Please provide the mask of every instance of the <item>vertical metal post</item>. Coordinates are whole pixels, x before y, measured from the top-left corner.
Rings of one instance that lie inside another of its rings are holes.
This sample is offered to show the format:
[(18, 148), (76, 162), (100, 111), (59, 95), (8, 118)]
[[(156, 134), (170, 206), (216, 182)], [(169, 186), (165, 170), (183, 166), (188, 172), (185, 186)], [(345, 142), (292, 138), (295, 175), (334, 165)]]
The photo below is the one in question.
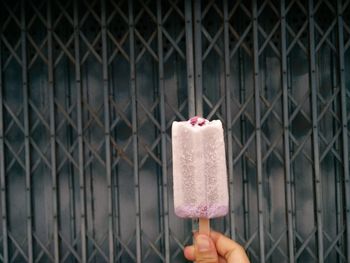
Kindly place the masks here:
[(135, 29), (134, 20), (134, 6), (133, 0), (128, 1), (129, 13), (129, 23), (130, 63), (130, 78), (132, 102), (132, 116), (133, 150), (133, 172), (134, 178), (135, 198), (136, 220), (136, 257), (137, 263), (141, 263), (142, 259), (141, 234), (141, 226), (140, 203), (139, 175), (138, 147), (137, 124), (137, 103), (136, 80), (135, 52), (135, 38), (134, 27)]
[(81, 219), (80, 223), (81, 229), (81, 244), (82, 262), (87, 262), (87, 254), (86, 215), (86, 205), (85, 186), (84, 163), (83, 133), (82, 129), (83, 125), (82, 102), (81, 74), (80, 65), (80, 57), (79, 28), (78, 0), (75, 0), (74, 3), (74, 39), (75, 61), (75, 78), (77, 93), (77, 116), (78, 144), (79, 166), (79, 174), (80, 196), (80, 205)]
[(112, 179), (111, 162), (111, 158), (110, 117), (109, 94), (109, 84), (108, 69), (107, 62), (108, 64), (107, 53), (107, 36), (106, 13), (106, 0), (101, 0), (101, 20), (102, 54), (102, 64), (103, 78), (104, 100), (104, 113), (105, 143), (106, 165), (106, 177), (107, 181), (108, 201), (108, 226), (109, 248), (109, 262), (112, 263), (114, 262), (114, 246), (113, 223), (113, 212), (112, 205), (113, 207), (112, 190)]
[(292, 212), (293, 214), (292, 205), (291, 178), (290, 152), (289, 137), (289, 116), (288, 99), (287, 66), (287, 55), (286, 50), (287, 46), (286, 25), (286, 21), (285, 0), (281, 0), (280, 5), (281, 29), (281, 45), (282, 67), (281, 77), (282, 81), (283, 97), (283, 125), (284, 133), (283, 131), (284, 139), (284, 160), (285, 182), (285, 188), (287, 219), (288, 250), (289, 260), (290, 263), (295, 263), (294, 238), (293, 221)]
[(158, 52), (158, 57), (159, 61), (158, 68), (159, 81), (160, 99), (160, 111), (161, 133), (161, 150), (162, 172), (162, 188), (163, 221), (165, 241), (165, 262), (170, 263), (170, 249), (169, 226), (169, 213), (168, 200), (167, 169), (166, 132), (165, 102), (165, 93), (164, 72), (163, 49), (163, 37), (162, 32), (163, 28), (162, 17), (161, 0), (157, 0), (157, 14)]
[(345, 81), (345, 64), (344, 59), (345, 55), (344, 44), (344, 25), (342, 9), (341, 0), (337, 0), (338, 34), (338, 38), (339, 72), (340, 76), (339, 76), (341, 99), (341, 110), (342, 132), (342, 138), (343, 144), (342, 148), (343, 152), (343, 170), (344, 178), (345, 200), (345, 210), (346, 214), (345, 218), (346, 232), (346, 245), (347, 261), (350, 262), (350, 187), (349, 164), (349, 151), (348, 130), (349, 128), (347, 124), (347, 93)]
[(186, 59), (187, 73), (188, 99), (189, 117), (191, 117), (195, 115), (195, 97), (194, 68), (194, 64), (193, 41), (193, 31), (192, 12), (192, 8), (191, 1), (185, 0), (185, 17), (186, 23), (185, 27), (186, 35)]
[[(5, 128), (3, 112), (3, 105), (4, 101), (3, 94), (3, 80), (2, 73), (3, 75), (2, 60), (2, 42), (0, 39), (0, 179), (1, 195), (0, 193), (1, 201), (1, 205), (2, 223), (3, 241), (2, 239), (3, 247), (3, 261), (8, 263), (8, 242), (7, 211), (6, 177), (5, 172), (5, 149), (4, 144), (5, 136), (4, 132)], [(0, 28), (0, 35), (2, 35), (2, 31)]]
[[(247, 161), (244, 155), (242, 155), (241, 167), (242, 171), (243, 187), (243, 200), (244, 222), (244, 236), (245, 240), (248, 240), (250, 234), (249, 217), (249, 185), (247, 173)], [(238, 48), (239, 62), (239, 79), (240, 99), (239, 101), (242, 106), (246, 102), (245, 74), (244, 59), (242, 53), (242, 48)], [(247, 133), (246, 135), (247, 129), (246, 118), (242, 112), (240, 119), (241, 130), (240, 128), (241, 135), (240, 137), (243, 145), (245, 144), (247, 139)]]
[[(76, 211), (75, 196), (76, 195), (75, 190), (74, 184), (75, 180), (74, 171), (74, 166), (71, 162), (68, 167), (68, 173), (69, 203), (70, 225), (70, 239), (73, 244), (77, 234), (76, 231), (76, 214), (75, 216)], [(72, 100), (70, 92), (70, 85), (66, 84), (65, 87), (65, 106), (69, 109), (70, 106), (72, 102)], [(72, 133), (72, 129), (71, 127), (67, 125), (66, 130), (65, 128), (67, 147), (71, 147), (73, 139), (71, 138), (73, 137)], [(71, 74), (68, 65), (69, 62), (65, 62), (68, 63), (64, 69), (65, 75), (67, 76), (67, 80), (65, 80), (69, 83), (71, 78)], [(76, 249), (77, 245), (74, 245), (73, 248)]]
[(226, 132), (227, 154), (227, 159), (229, 183), (230, 201), (230, 216), (229, 214), (230, 222), (230, 230), (231, 238), (236, 239), (235, 226), (235, 222), (234, 199), (233, 200), (234, 193), (234, 187), (233, 166), (233, 162), (232, 158), (233, 154), (232, 143), (232, 127), (231, 104), (231, 81), (230, 62), (231, 56), (230, 58), (229, 41), (229, 31), (228, 8), (228, 4), (227, 0), (223, 0), (224, 22), (224, 51), (225, 57), (224, 55), (225, 74), (226, 108)]
[[(120, 234), (120, 203), (119, 186), (118, 169), (114, 162), (112, 164), (111, 162), (112, 168), (116, 169), (112, 172), (112, 184), (113, 188), (112, 193), (112, 197), (114, 201), (114, 205), (112, 209), (114, 212), (113, 216), (114, 236), (119, 236)], [(120, 245), (117, 239), (114, 244), (116, 252), (115, 257), (118, 257), (117, 262), (121, 261), (120, 260), (117, 254), (120, 249)], [(109, 81), (110, 85), (113, 87), (117, 87), (117, 86), (114, 80), (115, 80), (112, 75)], [(116, 88), (112, 88), (110, 96), (111, 96), (111, 100), (114, 100), (115, 92)], [(115, 120), (116, 116), (115, 112), (111, 109), (111, 120)], [(115, 150), (114, 150), (110, 153), (112, 153), (112, 160), (115, 160), (117, 154)], [(117, 131), (118, 130), (114, 129), (112, 135), (117, 141)], [(111, 62), (110, 67), (111, 72), (114, 72), (113, 68), (113, 64)], [(110, 133), (112, 132), (111, 130)]]
[(51, 167), (52, 187), (53, 209), (53, 231), (54, 253), (54, 259), (55, 263), (59, 263), (59, 249), (58, 226), (58, 195), (56, 169), (56, 146), (55, 117), (54, 94), (54, 85), (53, 58), (52, 19), (52, 2), (53, 1), (49, 0), (47, 4), (47, 23), (48, 45), (48, 77), (49, 99), (50, 123), (50, 133), (51, 155)]
[[(249, 184), (248, 180), (247, 161), (243, 154), (242, 159), (241, 167), (243, 176), (243, 194), (244, 200), (243, 204), (244, 216), (244, 236), (247, 241), (248, 239), (250, 234), (249, 215), (249, 208), (250, 204), (249, 197)], [(242, 104), (245, 102), (246, 98), (245, 84), (243, 83), (245, 82), (244, 77), (244, 68), (243, 63), (244, 65), (243, 59), (241, 54), (242, 52), (240, 49), (239, 53), (240, 77), (241, 84), (240, 82), (240, 103)], [(247, 143), (247, 133), (246, 135), (247, 130), (246, 117), (242, 114), (240, 122), (241, 124), (241, 130), (240, 128), (241, 135), (241, 139), (243, 143), (243, 144)]]
[[(290, 163), (290, 175), (291, 183), (290, 181), (291, 189), (291, 198), (292, 218), (292, 227), (294, 231), (296, 228), (296, 204), (295, 183), (295, 165), (292, 163)], [(287, 57), (287, 90), (290, 95), (292, 92), (292, 76), (291, 61), (290, 57)], [(294, 149), (293, 144), (290, 144), (289, 147), (290, 151), (289, 155), (293, 157)], [(288, 127), (289, 127), (289, 131), (290, 133), (293, 128), (292, 123), (290, 123)], [(291, 107), (289, 104), (288, 106), (288, 110), (290, 113), (291, 109)], [(295, 241), (295, 237), (293, 232), (293, 238)]]
[(316, 65), (315, 58), (316, 60), (315, 47), (315, 34), (314, 9), (313, 0), (309, 0), (308, 3), (309, 29), (309, 48), (310, 70), (311, 101), (312, 119), (312, 123), (313, 155), (314, 172), (315, 184), (315, 191), (316, 197), (315, 204), (316, 208), (315, 215), (317, 222), (317, 236), (318, 258), (318, 262), (324, 262), (324, 256), (323, 237), (322, 214), (322, 204), (321, 181), (319, 154), (318, 129), (317, 97), (316, 76)]
[(201, 116), (203, 116), (203, 100), (202, 77), (202, 40), (201, 33), (202, 35), (201, 26), (202, 28), (201, 22), (202, 24), (201, 17), (201, 1), (199, 0), (194, 0), (194, 23), (195, 21), (194, 28), (194, 41), (195, 51), (194, 55), (195, 63), (195, 97), (196, 111), (196, 115)]
[(31, 263), (33, 262), (33, 244), (32, 227), (31, 190), (31, 185), (30, 152), (29, 115), (29, 104), (28, 93), (27, 60), (26, 24), (25, 0), (21, 0), (21, 44), (22, 66), (22, 80), (23, 102), (24, 133), (25, 159), (25, 176), (26, 198), (27, 222), (27, 235), (28, 257), (28, 262)]
[[(333, 161), (334, 172), (335, 194), (335, 201), (336, 205), (335, 208), (336, 212), (336, 216), (335, 220), (336, 224), (335, 229), (337, 234), (343, 232), (344, 224), (344, 219), (343, 204), (342, 177), (342, 170), (339, 166), (338, 160), (334, 156)], [(331, 82), (331, 90), (332, 94), (336, 94), (340, 88), (338, 84), (340, 81), (338, 83), (338, 69), (337, 56), (333, 53), (331, 53), (330, 60)], [(338, 133), (342, 130), (338, 128), (339, 123), (336, 118), (332, 118), (332, 136), (336, 137)], [(339, 104), (338, 100), (334, 99), (332, 102), (332, 111), (341, 115), (341, 110), (339, 111), (341, 104)], [(336, 152), (341, 153), (341, 141), (339, 137), (332, 147)], [(341, 249), (339, 250), (344, 250), (344, 244), (343, 239), (338, 239), (337, 246)], [(331, 35), (333, 41), (337, 41), (337, 33), (334, 29)], [(338, 262), (341, 256), (337, 253), (335, 260)], [(321, 161), (325, 159), (325, 157), (321, 157)], [(325, 258), (327, 257), (326, 254), (329, 251), (325, 252)], [(339, 46), (337, 52), (339, 55)], [(337, 96), (339, 97), (339, 93)]]
[(260, 262), (265, 262), (265, 253), (264, 232), (263, 209), (263, 202), (262, 167), (262, 160), (261, 137), (261, 125), (260, 102), (260, 98), (259, 75), (259, 56), (258, 33), (258, 20), (257, 2), (256, 0), (252, 0), (253, 16), (253, 36), (254, 70), (254, 89), (255, 97), (254, 95), (255, 103), (255, 112), (256, 146), (256, 160), (257, 158), (256, 166), (257, 177), (258, 205), (258, 228), (259, 234), (260, 256)]

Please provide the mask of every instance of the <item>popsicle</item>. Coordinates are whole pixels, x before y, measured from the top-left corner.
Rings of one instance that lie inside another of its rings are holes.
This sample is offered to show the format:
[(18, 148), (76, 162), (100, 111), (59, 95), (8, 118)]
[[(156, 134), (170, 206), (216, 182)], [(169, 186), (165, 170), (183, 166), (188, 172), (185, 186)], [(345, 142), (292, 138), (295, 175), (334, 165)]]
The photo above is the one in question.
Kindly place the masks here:
[[(175, 213), (177, 216), (185, 218), (200, 218), (200, 227), (202, 222), (209, 224), (209, 219), (223, 216), (227, 214), (228, 210), (228, 191), (226, 166), (225, 149), (222, 124), (220, 120), (209, 121), (203, 118), (196, 116), (187, 121), (173, 122), (172, 129), (173, 178), (174, 202)], [(210, 226), (201, 226), (207, 228)]]

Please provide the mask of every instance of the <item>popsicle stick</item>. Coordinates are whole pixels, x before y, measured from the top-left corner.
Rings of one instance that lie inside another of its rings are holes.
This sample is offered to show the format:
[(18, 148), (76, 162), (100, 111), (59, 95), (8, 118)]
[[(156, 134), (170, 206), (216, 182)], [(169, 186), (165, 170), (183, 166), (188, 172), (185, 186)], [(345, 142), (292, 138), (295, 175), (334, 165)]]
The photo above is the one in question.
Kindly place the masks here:
[(199, 234), (204, 234), (209, 236), (210, 232), (210, 219), (206, 218), (199, 218)]

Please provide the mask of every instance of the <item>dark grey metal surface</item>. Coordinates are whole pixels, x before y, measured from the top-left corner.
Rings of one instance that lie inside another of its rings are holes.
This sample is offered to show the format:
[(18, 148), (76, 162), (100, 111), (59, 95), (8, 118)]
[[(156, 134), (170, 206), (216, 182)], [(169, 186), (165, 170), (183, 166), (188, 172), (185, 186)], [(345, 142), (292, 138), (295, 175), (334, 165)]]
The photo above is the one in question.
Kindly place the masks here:
[(235, 239), (245, 247), (252, 262), (350, 262), (350, 191), (349, 160), (350, 82), (350, 0), (218, 1), (151, 0), (116, 1), (106, 0), (26, 1), (0, 1), (0, 262), (185, 262), (182, 253), (184, 245), (191, 243), (193, 221), (176, 218), (173, 210), (171, 140), (171, 125), (174, 120), (184, 120), (196, 114), (212, 119), (219, 119), (224, 123), (227, 152), (228, 178), (230, 193), (230, 213), (224, 218), (212, 220), (212, 227)]

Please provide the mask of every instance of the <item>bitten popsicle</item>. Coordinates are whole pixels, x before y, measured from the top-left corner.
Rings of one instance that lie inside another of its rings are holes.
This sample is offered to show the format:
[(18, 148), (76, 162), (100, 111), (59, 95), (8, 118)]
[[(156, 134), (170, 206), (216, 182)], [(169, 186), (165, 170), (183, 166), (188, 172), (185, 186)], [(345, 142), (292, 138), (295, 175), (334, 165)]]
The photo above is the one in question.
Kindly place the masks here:
[(194, 117), (187, 121), (173, 122), (172, 129), (173, 178), (174, 196), (174, 202), (175, 214), (180, 217), (187, 218), (199, 218), (201, 223), (201, 219), (207, 219), (225, 216), (228, 211), (228, 191), (226, 166), (225, 149), (222, 124), (220, 120), (209, 121), (200, 117)]

